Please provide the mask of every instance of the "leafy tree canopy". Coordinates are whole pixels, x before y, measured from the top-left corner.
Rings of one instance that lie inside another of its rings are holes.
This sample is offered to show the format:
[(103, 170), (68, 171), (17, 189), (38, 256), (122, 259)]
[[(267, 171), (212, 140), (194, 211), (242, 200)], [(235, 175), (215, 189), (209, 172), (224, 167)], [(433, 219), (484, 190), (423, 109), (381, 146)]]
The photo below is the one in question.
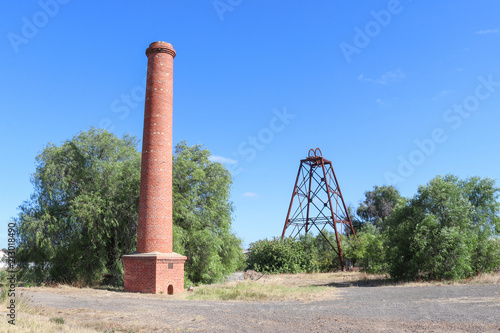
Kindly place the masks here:
[[(268, 239), (260, 240), (251, 244), (247, 260), (248, 268), (261, 272), (274, 274), (281, 273), (322, 272), (327, 272), (335, 270), (340, 267), (340, 260), (336, 251), (337, 247), (335, 233), (323, 230), (322, 233), (315, 236), (309, 233), (305, 235), (301, 235), (296, 239), (289, 237), (283, 239), (276, 237), (270, 240)], [(335, 245), (335, 250), (331, 247)]]
[(352, 261), (353, 265), (361, 266), (364, 271), (371, 273), (383, 273), (388, 269), (385, 260), (385, 249), (383, 243), (383, 238), (380, 230), (370, 223), (366, 223), (356, 234), (357, 238), (349, 237), (347, 244), (345, 255)]
[(314, 249), (313, 240), (310, 236), (305, 236), (300, 240), (289, 237), (283, 239), (276, 237), (270, 240), (266, 239), (255, 242), (250, 245), (250, 250), (248, 256), (248, 268), (253, 269), (260, 272), (273, 274), (286, 273), (292, 273), (311, 272), (319, 270), (315, 259), (316, 249)]
[(475, 272), (492, 270), (500, 266), (497, 244), (491, 237), (498, 229), (499, 204), (497, 200), (499, 189), (495, 187), (493, 179), (474, 177), (461, 181), (456, 176), (449, 175), (445, 177), (437, 176), (425, 186), (421, 186), (414, 198), (401, 202), (387, 220), (386, 238), (387, 258), (391, 275), (399, 279), (456, 279), (469, 277)]
[[(361, 230), (365, 224), (365, 221), (362, 221), (357, 215), (357, 213), (354, 207), (348, 204), (347, 209), (348, 213), (350, 217), (353, 228), (356, 234), (361, 231)], [(344, 232), (347, 236), (351, 236), (352, 232), (347, 226), (345, 229), (344, 227)]]
[[(141, 156), (136, 147), (139, 140), (127, 135), (120, 139), (109, 132), (92, 128), (86, 132), (82, 132), (59, 146), (49, 143), (36, 158), (36, 171), (32, 177), (34, 192), (29, 199), (20, 206), (20, 213), (17, 218), (18, 234), (18, 261), (25, 274), (24, 278), (39, 281), (61, 281), (88, 284), (106, 283), (121, 284), (123, 276), (121, 256), (136, 251)], [(220, 163), (209, 162), (209, 151), (198, 146), (189, 147), (183, 141), (176, 148), (173, 167), (174, 229), (174, 250), (188, 256), (186, 275), (193, 282), (214, 282), (238, 267), (242, 261), (241, 242), (231, 231), (232, 204), (228, 201), (231, 181), (230, 174)]]
[(120, 259), (122, 255), (133, 252), (136, 247), (137, 218), (140, 178), (140, 154), (136, 151), (137, 139), (128, 135), (120, 139), (106, 131), (92, 129), (87, 132), (82, 132), (59, 146), (49, 143), (36, 158), (36, 170), (32, 177), (34, 192), (29, 200), (20, 205), (20, 213), (17, 219), (19, 242), (18, 260), (21, 268), (28, 268), (28, 263), (34, 263), (32, 278), (39, 281), (79, 281), (89, 285), (101, 280), (104, 274), (111, 274), (116, 284), (122, 273)]
[(380, 226), (391, 213), (394, 208), (401, 197), (398, 190), (392, 186), (374, 186), (373, 190), (365, 192), (365, 200), (360, 205), (357, 210), (357, 215), (365, 221), (373, 224), (376, 226)]
[(174, 251), (187, 255), (186, 270), (187, 278), (194, 283), (200, 282), (207, 283), (218, 281), (241, 266), (244, 259), (240, 240), (231, 230), (231, 215), (233, 211), (233, 206), (229, 199), (230, 195), (231, 177), (230, 172), (219, 163), (210, 161), (210, 152), (200, 146), (188, 147), (184, 141), (176, 145), (173, 167), (173, 189)]

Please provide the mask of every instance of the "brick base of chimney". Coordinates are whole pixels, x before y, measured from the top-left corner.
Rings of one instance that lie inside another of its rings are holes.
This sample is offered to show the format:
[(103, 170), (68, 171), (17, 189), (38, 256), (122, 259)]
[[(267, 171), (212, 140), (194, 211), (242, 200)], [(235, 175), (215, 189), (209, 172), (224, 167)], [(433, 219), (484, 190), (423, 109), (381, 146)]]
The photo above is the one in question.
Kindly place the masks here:
[(152, 252), (150, 253), (138, 253), (122, 256), (124, 267), (124, 291), (131, 292), (156, 293), (172, 294), (184, 291), (184, 264), (188, 257), (175, 253), (166, 253)]

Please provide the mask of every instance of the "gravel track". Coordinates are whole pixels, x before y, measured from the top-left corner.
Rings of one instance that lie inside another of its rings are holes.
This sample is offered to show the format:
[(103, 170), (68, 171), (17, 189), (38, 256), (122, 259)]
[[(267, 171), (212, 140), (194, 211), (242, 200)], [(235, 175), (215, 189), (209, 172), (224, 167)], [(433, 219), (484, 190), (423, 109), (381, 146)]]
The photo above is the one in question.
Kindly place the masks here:
[(250, 332), (428, 332), (500, 332), (500, 285), (452, 285), (450, 286), (420, 286), (416, 287), (400, 286), (357, 287), (339, 288), (338, 299), (305, 303), (297, 302), (238, 302), (173, 300), (164, 295), (146, 295), (94, 290), (87, 292), (61, 292), (56, 289), (45, 288), (37, 290), (25, 290), (24, 294), (33, 306), (58, 313), (68, 319), (84, 321), (89, 319), (113, 323), (120, 327), (134, 327), (134, 331), (159, 331)]

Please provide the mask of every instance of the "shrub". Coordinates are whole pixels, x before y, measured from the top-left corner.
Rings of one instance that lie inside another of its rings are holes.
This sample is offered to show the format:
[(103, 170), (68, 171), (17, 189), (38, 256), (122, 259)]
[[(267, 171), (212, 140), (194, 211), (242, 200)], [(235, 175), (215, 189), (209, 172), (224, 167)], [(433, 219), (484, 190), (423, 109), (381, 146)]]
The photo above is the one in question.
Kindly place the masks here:
[(369, 273), (383, 273), (387, 271), (387, 265), (385, 261), (385, 249), (383, 245), (383, 240), (382, 235), (377, 227), (370, 223), (366, 223), (357, 234), (357, 238), (350, 237), (348, 241), (348, 245), (346, 248), (345, 255), (350, 258), (353, 263), (362, 267), (362, 271)]
[(290, 238), (283, 239), (275, 237), (272, 240), (264, 239), (251, 244), (247, 260), (249, 268), (260, 272), (273, 274), (286, 273), (291, 273), (312, 272), (318, 270), (318, 266), (313, 255), (312, 251), (306, 251), (304, 247), (304, 242)]
[(401, 201), (388, 219), (385, 234), (387, 257), (391, 277), (403, 280), (414, 280), (418, 279), (439, 280), (445, 279), (454, 280), (471, 277), (474, 273), (494, 271), (500, 267), (499, 253), (500, 249), (495, 237), (500, 224), (500, 204), (497, 200), (500, 191), (491, 179), (470, 178), (463, 181), (451, 175), (444, 177), (438, 176), (424, 186), (420, 186), (417, 194), (411, 200)]

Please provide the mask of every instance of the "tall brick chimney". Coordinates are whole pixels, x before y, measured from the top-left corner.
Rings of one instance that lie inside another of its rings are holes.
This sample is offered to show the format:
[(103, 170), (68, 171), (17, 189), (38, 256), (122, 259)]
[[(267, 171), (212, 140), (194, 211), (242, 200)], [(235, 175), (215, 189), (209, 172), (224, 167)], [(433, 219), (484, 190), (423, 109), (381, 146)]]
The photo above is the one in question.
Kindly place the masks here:
[(144, 120), (140, 192), (137, 253), (123, 256), (124, 268), (124, 291), (155, 293), (163, 292), (169, 294), (184, 291), (184, 264), (187, 258), (172, 251), (172, 129), (173, 115), (172, 111), (173, 99), (173, 60), (176, 54), (172, 45), (165, 42), (153, 42), (146, 51), (148, 59), (146, 93)]
[(173, 87), (173, 60), (175, 56), (175, 51), (171, 44), (164, 42), (154, 42), (146, 51), (148, 62), (144, 122), (142, 156), (138, 235), (138, 252), (143, 253), (156, 251), (164, 253), (172, 253), (172, 123)]

